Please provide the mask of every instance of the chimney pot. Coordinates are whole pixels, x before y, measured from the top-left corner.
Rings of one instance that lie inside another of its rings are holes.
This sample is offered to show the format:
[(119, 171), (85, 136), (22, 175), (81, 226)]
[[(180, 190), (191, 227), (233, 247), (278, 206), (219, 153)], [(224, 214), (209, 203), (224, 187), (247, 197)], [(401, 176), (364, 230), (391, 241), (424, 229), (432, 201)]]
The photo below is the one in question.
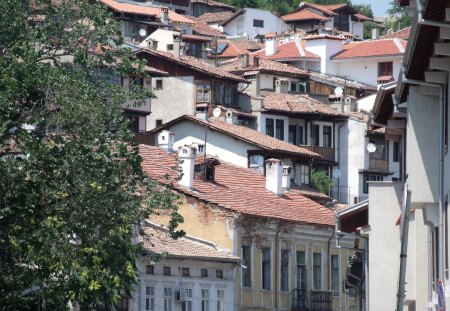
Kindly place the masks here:
[(276, 52), (276, 33), (269, 33), (265, 35), (265, 55), (267, 56), (271, 56), (275, 54)]
[(167, 25), (169, 24), (169, 16), (168, 18), (169, 13), (169, 9), (166, 7), (161, 7), (161, 11), (160, 15), (161, 21), (162, 24)]
[(179, 163), (181, 170), (182, 175), (181, 179), (177, 182), (182, 186), (189, 188), (187, 189), (192, 189), (194, 176), (194, 171), (195, 159), (197, 154), (197, 150), (195, 147), (186, 145), (179, 147), (178, 156), (180, 163)]
[(266, 161), (266, 189), (276, 194), (276, 195), (281, 196), (282, 194), (282, 179), (283, 169), (281, 160), (275, 159), (269, 159), (267, 160)]
[(158, 135), (158, 147), (162, 149), (169, 153), (172, 153), (173, 151), (174, 139), (175, 135), (174, 133), (167, 130), (162, 130)]

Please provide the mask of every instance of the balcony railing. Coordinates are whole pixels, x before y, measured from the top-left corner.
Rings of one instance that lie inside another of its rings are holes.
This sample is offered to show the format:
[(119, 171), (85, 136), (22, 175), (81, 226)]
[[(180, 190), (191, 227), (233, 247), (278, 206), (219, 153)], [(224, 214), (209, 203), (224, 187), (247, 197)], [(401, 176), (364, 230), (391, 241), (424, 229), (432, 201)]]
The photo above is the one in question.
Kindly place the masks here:
[(303, 146), (300, 146), (305, 148), (321, 155), (327, 160), (335, 162), (335, 149), (330, 147), (326, 147), (312, 146), (307, 145)]
[(291, 311), (332, 311), (332, 305), (333, 293), (330, 291), (322, 291), (308, 290), (296, 289), (292, 291), (292, 300)]
[(389, 161), (387, 160), (383, 160), (379, 159), (369, 158), (369, 170), (371, 170), (383, 172), (388, 172), (389, 170)]

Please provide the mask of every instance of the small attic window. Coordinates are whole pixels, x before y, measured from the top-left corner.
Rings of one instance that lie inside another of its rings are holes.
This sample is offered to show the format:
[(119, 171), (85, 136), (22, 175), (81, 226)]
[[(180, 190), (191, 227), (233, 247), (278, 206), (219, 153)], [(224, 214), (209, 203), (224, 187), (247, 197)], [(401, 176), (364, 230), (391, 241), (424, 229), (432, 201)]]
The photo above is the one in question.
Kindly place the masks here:
[(183, 149), (183, 154), (187, 154), (187, 150), (185, 149)]
[(216, 159), (212, 158), (208, 159), (207, 159), (205, 171), (205, 180), (208, 181), (214, 181), (215, 177), (215, 167), (221, 163)]
[(165, 141), (165, 136), (163, 134), (161, 137), (161, 140)]

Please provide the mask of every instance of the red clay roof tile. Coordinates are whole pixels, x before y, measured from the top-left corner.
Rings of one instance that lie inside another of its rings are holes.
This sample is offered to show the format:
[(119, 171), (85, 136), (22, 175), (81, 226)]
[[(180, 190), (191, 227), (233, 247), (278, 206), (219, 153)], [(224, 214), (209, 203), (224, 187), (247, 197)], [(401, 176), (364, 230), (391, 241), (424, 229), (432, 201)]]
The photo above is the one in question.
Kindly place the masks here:
[(365, 58), (385, 56), (399, 56), (403, 55), (407, 42), (403, 40), (395, 39), (382, 39), (363, 41), (357, 41), (348, 43), (344, 46), (342, 51), (338, 53), (331, 57), (332, 60), (348, 59), (353, 58)]
[[(175, 189), (183, 193), (241, 214), (285, 220), (294, 222), (330, 226), (334, 225), (333, 211), (307, 198), (296, 190), (285, 192), (280, 197), (265, 189), (265, 177), (250, 169), (239, 167), (222, 161), (215, 167), (214, 182), (206, 181), (202, 179), (195, 179), (193, 185), (193, 191), (174, 183)], [(176, 177), (179, 173), (173, 168), (177, 166), (177, 157), (173, 154), (169, 154), (154, 146), (140, 145), (140, 154), (143, 159), (142, 166), (144, 171), (152, 178), (164, 184), (168, 184), (167, 176)]]

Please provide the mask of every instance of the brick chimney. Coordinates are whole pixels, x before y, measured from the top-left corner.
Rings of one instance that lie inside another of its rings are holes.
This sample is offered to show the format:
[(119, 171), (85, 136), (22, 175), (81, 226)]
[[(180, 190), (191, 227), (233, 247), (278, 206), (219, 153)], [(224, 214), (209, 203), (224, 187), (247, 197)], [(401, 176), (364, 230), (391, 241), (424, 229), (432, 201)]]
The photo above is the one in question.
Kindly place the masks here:
[(196, 148), (192, 146), (185, 146), (187, 145), (179, 147), (178, 156), (180, 162), (179, 165), (181, 170), (182, 176), (178, 183), (182, 186), (192, 189), (194, 176), (194, 168), (195, 160), (197, 153)]
[(290, 176), (292, 168), (289, 166), (283, 166), (282, 183), (282, 189), (286, 191), (290, 191)]
[(173, 152), (173, 148), (175, 135), (174, 133), (167, 130), (162, 130), (158, 135), (158, 147), (164, 150), (169, 153), (171, 153)]
[(265, 161), (266, 167), (266, 189), (274, 193), (279, 196), (281, 196), (282, 192), (282, 179), (283, 169), (281, 160), (275, 159), (269, 159)]
[(274, 34), (273, 32), (265, 35), (265, 55), (267, 56), (271, 56), (275, 54), (277, 50), (276, 47), (276, 40), (277, 36), (275, 32)]
[(169, 8), (165, 7), (161, 7), (161, 11), (160, 15), (161, 23), (165, 25), (169, 25)]

